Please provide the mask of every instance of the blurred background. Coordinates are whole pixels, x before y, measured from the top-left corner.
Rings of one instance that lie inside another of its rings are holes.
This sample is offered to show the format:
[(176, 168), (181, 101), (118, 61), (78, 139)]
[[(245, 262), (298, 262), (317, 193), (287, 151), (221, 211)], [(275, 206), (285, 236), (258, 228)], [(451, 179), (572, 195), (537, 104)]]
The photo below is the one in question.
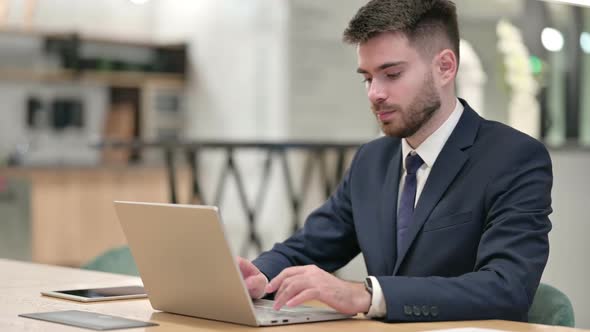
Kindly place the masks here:
[[(304, 217), (333, 191), (357, 146), (381, 134), (370, 111), (361, 78), (356, 73), (356, 49), (341, 42), (341, 31), (364, 1), (260, 0), (111, 0), (89, 1), (63, 0), (0, 0), (0, 257), (76, 267), (83, 266), (106, 251), (126, 244), (112, 206), (112, 200), (127, 200), (219, 205), (235, 252), (250, 258), (288, 236), (304, 222)], [(583, 1), (493, 0), (457, 0), (463, 42), (458, 91), (484, 118), (504, 122), (542, 141), (548, 146), (554, 163), (553, 206), (550, 259), (542, 280), (564, 291), (573, 302), (578, 327), (590, 328), (589, 242), (590, 228), (585, 208), (590, 197), (590, 49), (590, 8)], [(338, 273), (344, 278), (361, 279), (367, 274), (359, 257)]]

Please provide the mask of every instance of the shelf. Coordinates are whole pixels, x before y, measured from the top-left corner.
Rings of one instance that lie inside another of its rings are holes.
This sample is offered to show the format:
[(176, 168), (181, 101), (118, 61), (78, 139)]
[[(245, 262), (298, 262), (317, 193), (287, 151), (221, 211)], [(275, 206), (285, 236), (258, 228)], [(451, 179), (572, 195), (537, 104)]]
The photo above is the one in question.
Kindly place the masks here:
[[(187, 62), (186, 54), (188, 45), (182, 43), (174, 44), (159, 43), (152, 41), (110, 38), (89, 35), (72, 31), (40, 31), (32, 29), (25, 29), (0, 27), (0, 35), (10, 35), (37, 38), (42, 40), (40, 57), (51, 57), (55, 64), (48, 67), (41, 67), (42, 61), (36, 65), (32, 64), (28, 67), (12, 67), (7, 64), (0, 66), (0, 80), (16, 80), (48, 82), (63, 82), (80, 81), (104, 83), (113, 87), (135, 87), (142, 86), (146, 83), (154, 83), (175, 86), (184, 85)], [(120, 49), (127, 47), (140, 47), (143, 55), (136, 59), (119, 58)], [(94, 43), (99, 44), (98, 49), (103, 50), (95, 54), (83, 52), (83, 46)]]
[(0, 80), (32, 81), (43, 82), (69, 82), (76, 81), (96, 83), (103, 83), (115, 87), (136, 87), (141, 86), (147, 83), (155, 83), (163, 85), (179, 86), (183, 86), (185, 82), (184, 76), (179, 74), (155, 73), (136, 72), (132, 71), (108, 72), (92, 71), (86, 70), (79, 72), (65, 69), (47, 70), (33, 70), (27, 69), (5, 68), (0, 68)]
[(10, 34), (33, 37), (42, 38), (67, 39), (73, 36), (79, 37), (81, 41), (90, 42), (116, 44), (128, 46), (149, 47), (153, 47), (171, 49), (175, 49), (182, 48), (184, 44), (182, 43), (167, 43), (150, 40), (145, 40), (129, 38), (126, 39), (122, 38), (115, 38), (96, 35), (92, 35), (75, 31), (57, 30), (52, 31), (46, 30), (43, 31), (35, 29), (28, 29), (16, 27), (0, 27), (0, 34)]

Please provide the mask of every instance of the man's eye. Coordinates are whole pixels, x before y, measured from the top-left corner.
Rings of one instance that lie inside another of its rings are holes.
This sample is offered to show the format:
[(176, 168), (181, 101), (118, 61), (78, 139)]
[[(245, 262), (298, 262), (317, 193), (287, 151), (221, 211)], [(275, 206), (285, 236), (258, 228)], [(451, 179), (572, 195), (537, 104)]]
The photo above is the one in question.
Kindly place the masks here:
[(400, 73), (396, 73), (394, 74), (389, 74), (385, 75), (387, 76), (387, 78), (391, 79), (395, 79), (400, 78), (398, 77), (402, 74)]
[(362, 82), (366, 84), (368, 83), (369, 85), (372, 81), (372, 78), (364, 78)]
[(390, 74), (385, 75), (388, 77), (386, 78), (392, 79), (396, 79), (400, 77), (401, 75), (401, 71), (400, 73)]

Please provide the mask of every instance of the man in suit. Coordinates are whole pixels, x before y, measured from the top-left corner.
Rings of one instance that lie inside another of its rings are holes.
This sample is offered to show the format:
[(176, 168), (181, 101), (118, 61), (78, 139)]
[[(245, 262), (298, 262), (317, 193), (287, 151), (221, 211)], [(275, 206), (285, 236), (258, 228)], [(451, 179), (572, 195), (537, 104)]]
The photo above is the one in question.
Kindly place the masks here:
[[(319, 300), (344, 313), (365, 313), (370, 317), (391, 321), (410, 321), (504, 319), (525, 321), (548, 257), (551, 203), (552, 170), (550, 157), (541, 143), (503, 124), (485, 120), (477, 115), (466, 102), (456, 97), (454, 81), (459, 62), (459, 36), (455, 6), (450, 0), (372, 0), (359, 10), (344, 33), (345, 41), (357, 45), (359, 72), (364, 77), (372, 110), (386, 135), (360, 147), (345, 177), (328, 200), (308, 217), (303, 229), (251, 262), (238, 258), (239, 265), (251, 296), (255, 298), (274, 293), (275, 308), (298, 305), (309, 300)], [(360, 252), (364, 257), (369, 276), (364, 284), (341, 280), (330, 273), (345, 265)]]

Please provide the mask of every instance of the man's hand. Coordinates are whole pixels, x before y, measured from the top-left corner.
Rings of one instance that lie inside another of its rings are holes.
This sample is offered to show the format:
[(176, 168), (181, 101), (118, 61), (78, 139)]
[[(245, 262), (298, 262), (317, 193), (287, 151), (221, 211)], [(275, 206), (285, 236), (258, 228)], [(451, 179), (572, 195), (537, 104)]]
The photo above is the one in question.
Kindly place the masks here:
[(247, 287), (249, 294), (252, 299), (259, 299), (265, 294), (264, 289), (268, 282), (266, 276), (253, 264), (249, 261), (240, 257), (237, 257), (237, 262), (243, 278)]
[(371, 296), (365, 289), (363, 284), (350, 282), (339, 279), (314, 265), (294, 267), (285, 269), (266, 286), (265, 292), (268, 293), (276, 292), (275, 299), (274, 309), (279, 310), (285, 305), (292, 307), (299, 305), (307, 301), (314, 300), (318, 300), (328, 305), (341, 313), (350, 314), (354, 314), (368, 312), (371, 302)]

